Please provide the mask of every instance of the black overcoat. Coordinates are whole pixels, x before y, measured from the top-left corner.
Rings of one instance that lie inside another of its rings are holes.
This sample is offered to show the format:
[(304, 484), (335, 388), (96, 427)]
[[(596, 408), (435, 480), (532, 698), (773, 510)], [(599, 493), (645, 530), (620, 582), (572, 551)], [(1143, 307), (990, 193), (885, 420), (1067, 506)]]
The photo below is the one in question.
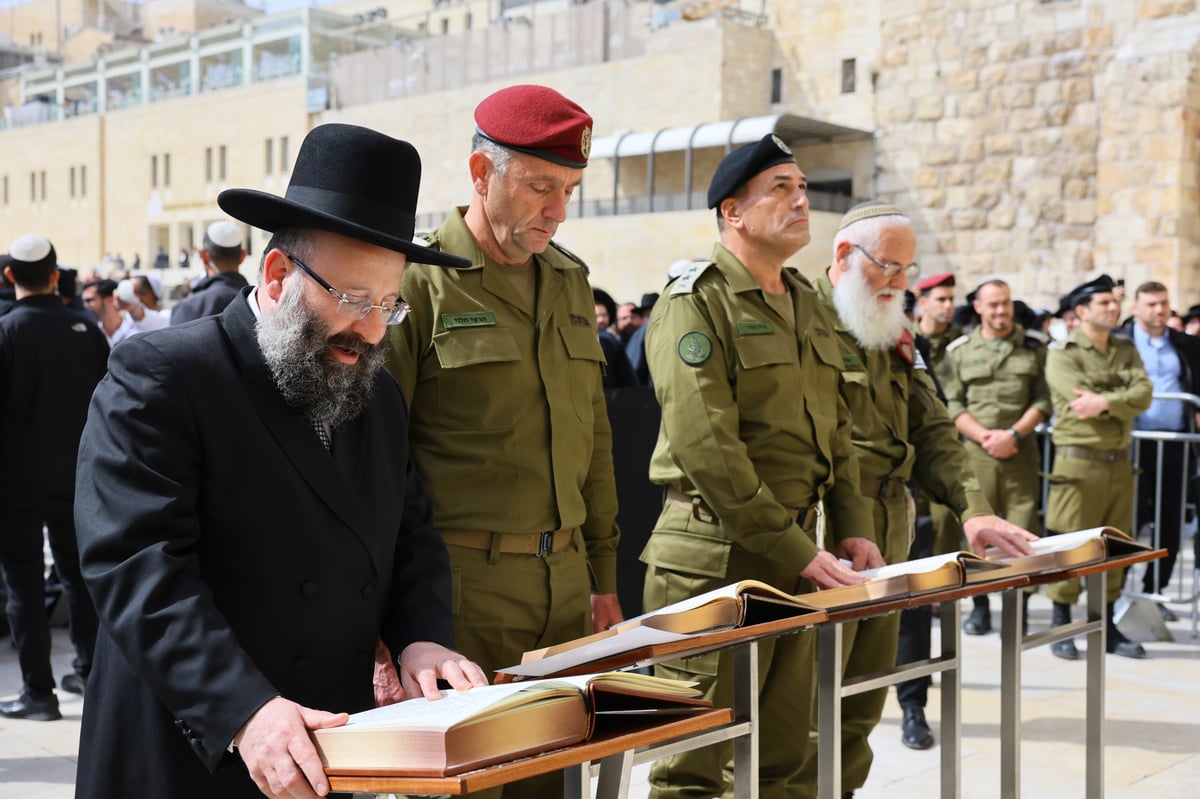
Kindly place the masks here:
[(85, 698), (76, 797), (250, 797), (259, 795), (238, 757), (225, 751), (234, 734), (259, 707), (277, 693), (311, 708), (352, 712), (372, 707), (373, 650), (380, 637), (395, 653), (417, 639), (452, 644), (448, 555), (430, 520), (430, 508), (408, 455), (406, 408), (394, 379), (380, 371), (371, 403), (362, 416), (335, 432), (332, 456), (296, 409), (287, 405), (274, 387), (257, 343), (246, 290), (221, 315), (129, 339), (113, 352), (107, 376), (95, 391), (81, 445), (77, 477), (76, 515), (83, 573), (100, 615), (101, 632)]

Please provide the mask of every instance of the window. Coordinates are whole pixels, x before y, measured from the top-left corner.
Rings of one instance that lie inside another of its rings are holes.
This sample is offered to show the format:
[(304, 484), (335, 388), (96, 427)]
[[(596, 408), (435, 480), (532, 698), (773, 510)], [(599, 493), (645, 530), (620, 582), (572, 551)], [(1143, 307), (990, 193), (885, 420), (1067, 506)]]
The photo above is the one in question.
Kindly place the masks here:
[(441, 31), (443, 35), (448, 34), (450, 25), (449, 24), (449, 19), (444, 17), (441, 21)]
[(87, 192), (86, 169), (86, 165), (81, 165), (79, 169), (80, 181), (80, 197), (86, 197)]
[(170, 153), (162, 155), (163, 169), (163, 187), (170, 187), (171, 183), (171, 168)]
[(9, 203), (9, 180), (7, 175), (5, 175), (2, 182), (3, 186), (3, 203), (6, 207)]
[(280, 139), (280, 173), (286, 173), (290, 167), (289, 136), (282, 136)]
[(782, 68), (776, 68), (771, 70), (771, 98), (770, 102), (774, 104), (782, 102)]
[(856, 90), (856, 58), (851, 58), (842, 60), (842, 67), (841, 90), (842, 94), (854, 93)]
[(273, 139), (267, 138), (264, 142), (264, 154), (265, 174), (269, 176), (272, 172), (274, 164), (273, 155)]
[(219, 161), (218, 180), (223, 181), (226, 179), (227, 150), (226, 146), (223, 145), (219, 147)]
[(470, 13), (466, 13), (464, 20), (464, 30), (471, 30), (472, 26), (472, 16)]
[(213, 148), (208, 146), (205, 150), (205, 181), (210, 183), (213, 179)]
[(35, 172), (30, 172), (30, 202), (36, 202), (37, 198), (37, 176)]
[(40, 173), (40, 198), (43, 202), (46, 200), (46, 173), (43, 169)]
[(157, 188), (158, 184), (158, 159), (157, 155), (152, 155), (150, 160), (151, 170), (151, 188)]
[(76, 168), (72, 165), (69, 169), (69, 189), (70, 197), (73, 198), (76, 196)]

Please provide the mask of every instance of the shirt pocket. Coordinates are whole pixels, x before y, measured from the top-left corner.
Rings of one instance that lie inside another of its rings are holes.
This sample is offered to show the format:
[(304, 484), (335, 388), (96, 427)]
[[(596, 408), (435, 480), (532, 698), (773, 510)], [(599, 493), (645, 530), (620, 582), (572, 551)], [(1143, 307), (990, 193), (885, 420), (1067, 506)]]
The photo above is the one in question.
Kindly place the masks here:
[(558, 327), (568, 358), (568, 371), (565, 389), (570, 392), (575, 410), (579, 420), (589, 424), (594, 421), (593, 400), (599, 382), (602, 378), (602, 368), (607, 363), (596, 333), (591, 327)]
[(734, 345), (741, 369), (738, 376), (737, 399), (739, 409), (745, 417), (753, 419), (777, 419), (790, 418), (801, 411), (800, 372), (796, 339), (781, 335), (749, 336), (734, 339)]
[(435, 377), (437, 400), (436, 415), (439, 425), (446, 428), (469, 430), (499, 430), (513, 427), (521, 413), (521, 399), (514, 388), (516, 384), (514, 368), (521, 359), (520, 352), (512, 332), (504, 328), (489, 327), (447, 330), (433, 335), (433, 345), (440, 368)]

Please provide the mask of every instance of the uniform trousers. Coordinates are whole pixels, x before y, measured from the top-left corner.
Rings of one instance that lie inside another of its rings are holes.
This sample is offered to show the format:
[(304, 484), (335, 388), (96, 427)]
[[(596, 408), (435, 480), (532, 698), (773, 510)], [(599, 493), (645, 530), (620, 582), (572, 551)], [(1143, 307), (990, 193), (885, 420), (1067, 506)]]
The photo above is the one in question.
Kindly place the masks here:
[[(789, 786), (796, 778), (803, 760), (810, 717), (815, 704), (815, 672), (812, 666), (816, 632), (806, 631), (758, 641), (759, 739), (759, 799), (781, 799), (790, 795)], [(745, 579), (758, 579), (791, 594), (812, 590), (805, 579), (781, 571), (775, 563), (735, 546), (731, 551), (724, 575), (687, 573), (652, 566), (648, 568), (643, 599), (647, 611)], [(655, 761), (649, 774), (651, 799), (707, 799), (729, 794), (733, 743), (729, 740)], [(718, 707), (732, 707), (734, 687), (732, 653), (728, 647), (714, 652), (654, 666), (656, 676), (698, 682), (697, 688)]]
[[(570, 545), (559, 551), (542, 556), (494, 552), (448, 545), (452, 574), (452, 606), (456, 650), (480, 665), (490, 679), (498, 669), (520, 663), (523, 652), (580, 638), (591, 633), (591, 584), (584, 545), (578, 533)], [(563, 779), (558, 772), (475, 793), (473, 797), (534, 799), (563, 796)]]
[(7, 589), (7, 614), (22, 673), (24, 688), (36, 696), (45, 696), (53, 691), (55, 684), (50, 662), (51, 638), (45, 603), (45, 568), (43, 527), (47, 530), (51, 551), (68, 608), (69, 634), (75, 650), (74, 669), (85, 676), (90, 672), (98, 625), (95, 607), (81, 577), (72, 500), (50, 500), (42, 511), (6, 509), (0, 516), (0, 561)]
[[(1136, 529), (1140, 529), (1144, 524), (1155, 523), (1157, 510), (1157, 545), (1167, 550), (1166, 558), (1148, 563), (1143, 579), (1143, 592), (1156, 593), (1168, 584), (1179, 552), (1183, 519), (1181, 511), (1186, 481), (1192, 472), (1187, 456), (1188, 444), (1184, 442), (1139, 440), (1137, 444), (1139, 455), (1138, 496)], [(1158, 469), (1158, 447), (1162, 446), (1162, 470)], [(1157, 487), (1161, 482), (1161, 501), (1156, 501)]]
[[(1056, 452), (1050, 482), (1046, 514), (1047, 533), (1063, 533), (1103, 526), (1112, 526), (1122, 531), (1130, 531), (1133, 520), (1133, 502), (1134, 478), (1131, 463), (1128, 459), (1106, 462), (1068, 457)], [(1082, 593), (1081, 580), (1075, 579), (1051, 584), (1047, 588), (1047, 596), (1054, 602), (1075, 604)], [(1124, 569), (1109, 574), (1106, 602), (1112, 603), (1120, 596), (1124, 575)]]
[[(873, 752), (867, 739), (881, 719), (888, 689), (884, 687), (842, 699), (841, 725), (842, 791), (853, 791), (865, 784), (873, 759)], [(891, 669), (897, 660), (900, 614), (890, 613), (843, 624), (843, 680)], [(913, 501), (906, 491), (903, 495), (876, 500), (873, 504), (876, 532), (885, 561), (889, 563), (904, 561), (910, 548), (913, 522)], [(799, 779), (789, 789), (788, 796), (794, 799), (812, 799), (816, 796), (818, 775), (816, 698), (814, 693), (814, 711), (810, 713), (810, 732), (804, 765)], [(818, 653), (814, 649), (810, 672), (816, 674)]]

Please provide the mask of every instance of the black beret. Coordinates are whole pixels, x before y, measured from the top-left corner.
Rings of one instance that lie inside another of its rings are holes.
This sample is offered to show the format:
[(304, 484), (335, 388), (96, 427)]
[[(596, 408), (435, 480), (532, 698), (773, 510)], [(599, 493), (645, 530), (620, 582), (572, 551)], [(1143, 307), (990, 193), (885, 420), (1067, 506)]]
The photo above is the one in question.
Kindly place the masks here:
[(729, 153), (719, 164), (712, 178), (707, 194), (708, 208), (716, 208), (725, 199), (735, 193), (737, 189), (758, 174), (772, 166), (784, 163), (797, 163), (789, 147), (776, 134), (768, 134), (753, 145), (745, 145)]
[(1060, 301), (1060, 312), (1088, 302), (1094, 294), (1112, 292), (1115, 284), (1107, 274), (1102, 274), (1096, 278), (1077, 286)]

